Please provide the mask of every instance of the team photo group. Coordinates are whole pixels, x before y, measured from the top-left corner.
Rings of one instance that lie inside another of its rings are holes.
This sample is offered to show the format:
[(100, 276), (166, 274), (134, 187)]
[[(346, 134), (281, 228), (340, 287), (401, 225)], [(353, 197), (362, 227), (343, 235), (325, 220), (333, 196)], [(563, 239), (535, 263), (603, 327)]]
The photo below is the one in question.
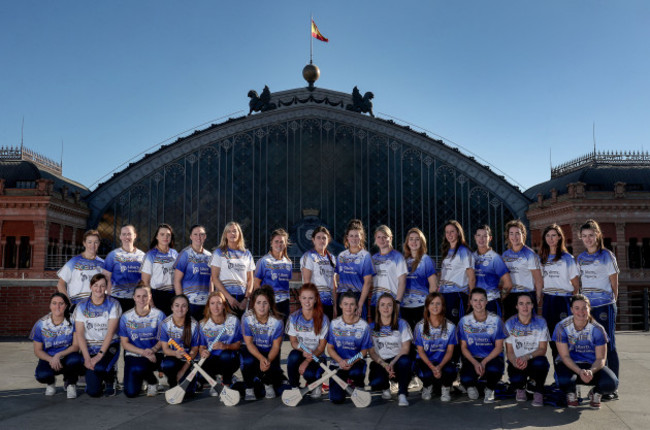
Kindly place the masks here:
[[(85, 378), (85, 394), (91, 397), (114, 396), (119, 386), (126, 397), (155, 396), (161, 391), (171, 405), (206, 389), (228, 407), (243, 402), (280, 397), (283, 404), (295, 407), (305, 396), (316, 400), (327, 395), (331, 403), (340, 404), (349, 399), (357, 408), (370, 405), (372, 391), (385, 402), (396, 396), (398, 406), (409, 406), (409, 397), (445, 402), (463, 398), (490, 404), (506, 395), (536, 407), (553, 404), (574, 408), (581, 405), (577, 385), (591, 386), (585, 404), (599, 410), (602, 400), (617, 398), (619, 368), (615, 337), (619, 272), (614, 254), (604, 247), (601, 229), (595, 220), (587, 220), (576, 233), (586, 250), (574, 258), (567, 250), (564, 231), (555, 223), (544, 230), (539, 254), (526, 245), (527, 227), (519, 220), (508, 221), (503, 232), (493, 232), (486, 224), (472, 231), (477, 250), (469, 249), (462, 225), (453, 219), (445, 223), (440, 266), (428, 255), (427, 240), (419, 228), (411, 228), (403, 239), (402, 253), (393, 248), (399, 241), (388, 226), (380, 226), (369, 236), (360, 220), (350, 220), (342, 239), (346, 249), (336, 256), (327, 250), (333, 238), (324, 226), (312, 232), (313, 247), (300, 258), (302, 284), (296, 293), (300, 309), (290, 312), (292, 261), (288, 258), (289, 235), (283, 228), (272, 231), (269, 252), (256, 262), (245, 244), (239, 223), (227, 223), (216, 250), (205, 250), (206, 229), (199, 224), (189, 229), (191, 243), (178, 253), (172, 225), (160, 224), (147, 251), (135, 247), (137, 232), (131, 224), (120, 228), (121, 246), (102, 259), (97, 255), (101, 235), (93, 229), (83, 235), (84, 251), (59, 269), (57, 291), (50, 299), (50, 313), (37, 320), (30, 335), (38, 362), (35, 375), (49, 397), (56, 394), (56, 375), (63, 375), (64, 391), (69, 399), (77, 398), (79, 377)], [(504, 234), (508, 248), (500, 255), (489, 246), (494, 234)], [(551, 374), (562, 401), (552, 403), (545, 384)], [(366, 248), (371, 238), (379, 251), (373, 255)], [(119, 357), (124, 379), (117, 383)], [(281, 349), (286, 357), (286, 371), (281, 365)]]

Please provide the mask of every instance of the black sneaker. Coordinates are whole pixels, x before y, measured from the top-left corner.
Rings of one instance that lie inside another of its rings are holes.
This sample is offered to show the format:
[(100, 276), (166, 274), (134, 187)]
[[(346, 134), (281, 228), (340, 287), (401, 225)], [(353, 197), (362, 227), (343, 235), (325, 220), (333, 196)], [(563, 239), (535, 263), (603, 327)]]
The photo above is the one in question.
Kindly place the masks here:
[(107, 397), (111, 397), (116, 395), (116, 391), (115, 386), (114, 384), (107, 384), (104, 390), (104, 395)]
[(618, 390), (614, 392), (610, 394), (608, 394), (602, 395), (602, 401), (607, 401), (618, 400), (619, 398)]

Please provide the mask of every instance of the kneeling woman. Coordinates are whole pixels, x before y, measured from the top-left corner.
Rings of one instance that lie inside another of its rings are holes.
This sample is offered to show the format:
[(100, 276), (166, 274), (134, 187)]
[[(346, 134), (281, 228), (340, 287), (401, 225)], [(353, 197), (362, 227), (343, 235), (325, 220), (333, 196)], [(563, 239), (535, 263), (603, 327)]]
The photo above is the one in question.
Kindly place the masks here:
[(503, 342), (507, 336), (503, 322), (497, 315), (486, 311), (487, 301), (487, 292), (481, 288), (475, 288), (470, 295), (470, 304), (473, 312), (461, 318), (459, 323), (458, 336), (461, 343), (462, 363), (460, 381), (467, 389), (468, 395), (471, 400), (478, 399), (479, 394), (476, 386), (479, 378), (486, 378), (486, 385), (484, 396), (484, 403), (494, 403), (494, 391), (504, 372)]
[(56, 393), (55, 382), (55, 375), (64, 374), (64, 385), (67, 385), (67, 398), (72, 399), (77, 397), (76, 384), (79, 372), (83, 369), (82, 358), (78, 351), (78, 342), (74, 334), (74, 324), (70, 322), (70, 301), (65, 294), (58, 292), (52, 295), (50, 301), (50, 313), (37, 321), (32, 330), (29, 338), (34, 342), (34, 353), (39, 360), (35, 372), (35, 376), (38, 382), (46, 384), (45, 396), (52, 396)]
[(133, 291), (133, 298), (135, 307), (121, 315), (118, 332), (121, 341), (121, 345), (125, 352), (124, 357), (124, 394), (128, 397), (136, 397), (140, 393), (142, 382), (146, 381), (148, 385), (147, 396), (151, 397), (157, 395), (157, 379), (154, 372), (160, 368), (162, 357), (159, 353), (161, 349), (157, 336), (159, 328), (165, 318), (164, 314), (159, 309), (151, 307), (151, 289), (140, 281)]
[(581, 384), (596, 386), (589, 393), (591, 407), (599, 410), (602, 396), (614, 393), (618, 386), (618, 380), (613, 371), (606, 366), (608, 336), (605, 330), (590, 314), (591, 307), (589, 299), (583, 295), (573, 295), (571, 303), (571, 309), (572, 315), (561, 321), (557, 326), (553, 335), (559, 354), (559, 360), (554, 364), (560, 388), (567, 393), (567, 403), (570, 408), (578, 407), (578, 401), (576, 393), (576, 386), (579, 376)]
[(105, 386), (104, 391), (105, 396), (116, 395), (114, 385), (116, 374), (114, 367), (119, 357), (119, 339), (117, 331), (121, 310), (118, 300), (106, 295), (107, 280), (104, 274), (96, 274), (90, 279), (91, 296), (79, 303), (75, 310), (74, 316), (75, 326), (79, 343), (80, 351), (84, 358), (84, 364), (86, 368), (86, 393), (92, 397), (99, 397), (102, 393), (102, 382)]
[[(354, 385), (360, 388), (364, 387), (366, 367), (365, 357), (372, 346), (372, 341), (368, 324), (358, 316), (358, 305), (355, 291), (347, 291), (341, 295), (339, 303), (342, 311), (342, 316), (332, 321), (328, 337), (327, 351), (333, 361), (332, 368), (339, 368), (338, 375), (343, 380), (351, 379)], [(345, 401), (345, 391), (330, 377), (330, 401), (339, 405)], [(348, 360), (354, 357), (360, 352), (362, 356), (349, 364)]]
[(550, 366), (546, 354), (549, 338), (547, 324), (544, 318), (535, 315), (533, 311), (533, 302), (529, 295), (522, 294), (518, 296), (516, 308), (518, 313), (505, 323), (506, 329), (509, 335), (505, 342), (508, 362), (508, 373), (511, 385), (516, 389), (516, 400), (521, 403), (527, 400), (525, 388), (528, 379), (534, 380), (535, 384), (532, 406), (537, 407), (543, 406), (543, 389)]
[[(161, 369), (166, 376), (170, 387), (176, 386), (180, 381), (189, 371), (191, 367), (191, 363), (186, 361), (184, 357), (186, 352), (193, 360), (198, 353), (200, 340), (198, 322), (189, 314), (190, 303), (186, 296), (181, 294), (173, 297), (171, 304), (172, 314), (164, 319), (159, 329), (158, 336), (165, 356), (162, 361), (161, 365)], [(183, 350), (179, 351), (169, 346), (168, 341), (173, 338)], [(190, 391), (194, 391), (194, 384), (190, 384)]]
[(389, 380), (397, 378), (399, 387), (398, 406), (408, 406), (408, 386), (412, 376), (412, 362), (409, 356), (411, 342), (413, 338), (411, 330), (407, 322), (399, 317), (399, 311), (397, 301), (390, 293), (384, 293), (378, 298), (376, 313), (374, 317), (375, 321), (370, 325), (373, 347), (370, 351), (370, 355), (373, 361), (370, 365), (370, 384), (373, 390), (382, 390), (382, 398), (386, 400), (391, 399), (391, 393), (389, 387)]
[[(327, 337), (330, 323), (320, 299), (319, 291), (315, 284), (306, 283), (299, 290), (299, 297), (301, 309), (292, 313), (288, 320), (286, 332), (293, 348), (288, 357), (287, 366), (290, 384), (294, 387), (299, 387), (300, 374), (308, 384), (321, 377), (323, 371), (319, 364), (314, 361), (312, 357), (321, 357), (324, 353), (327, 342)], [(321, 394), (321, 387), (316, 387), (311, 394), (312, 398), (319, 398)], [(303, 350), (301, 346), (305, 347), (308, 351)]]
[(451, 387), (457, 376), (457, 366), (453, 359), (455, 345), (457, 345), (456, 326), (445, 317), (446, 313), (444, 297), (441, 293), (431, 293), (425, 298), (424, 317), (415, 327), (415, 342), (418, 354), (416, 364), (416, 369), (424, 387), (422, 393), (423, 400), (430, 400), (434, 386), (441, 391), (441, 402), (449, 402), (451, 398)]
[[(242, 339), (240, 321), (234, 314), (223, 292), (215, 291), (209, 294), (204, 312), (204, 317), (200, 323), (201, 337), (200, 353), (202, 358), (207, 358), (202, 367), (214, 378), (218, 373), (222, 375), (224, 384), (228, 386), (232, 384), (233, 375), (238, 369), (240, 362), (240, 356), (239, 352)], [(211, 387), (210, 395), (217, 396), (217, 392)]]
[(276, 398), (276, 390), (282, 383), (284, 376), (280, 366), (280, 351), (283, 338), (283, 324), (281, 316), (276, 309), (273, 289), (267, 285), (263, 285), (252, 293), (253, 309), (242, 316), (242, 328), (246, 349), (242, 349), (242, 372), (246, 388), (245, 395), (245, 401), (255, 400), (254, 383), (257, 377), (264, 385), (266, 399)]

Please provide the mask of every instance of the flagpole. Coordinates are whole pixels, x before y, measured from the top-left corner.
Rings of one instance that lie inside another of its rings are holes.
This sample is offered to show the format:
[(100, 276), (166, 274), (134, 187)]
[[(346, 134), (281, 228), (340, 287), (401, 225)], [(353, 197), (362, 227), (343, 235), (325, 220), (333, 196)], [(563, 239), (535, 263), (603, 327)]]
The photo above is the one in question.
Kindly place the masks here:
[(312, 32), (313, 14), (312, 12), (309, 25), (309, 29), (310, 49), (310, 64), (313, 64), (313, 39)]

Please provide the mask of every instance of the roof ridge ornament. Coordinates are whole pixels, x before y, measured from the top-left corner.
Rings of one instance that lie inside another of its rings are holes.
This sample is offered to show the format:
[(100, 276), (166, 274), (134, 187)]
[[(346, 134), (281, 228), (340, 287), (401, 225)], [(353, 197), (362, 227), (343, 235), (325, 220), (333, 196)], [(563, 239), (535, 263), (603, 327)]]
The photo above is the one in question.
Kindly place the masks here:
[(372, 110), (373, 105), (371, 101), (374, 97), (374, 94), (371, 92), (367, 92), (362, 96), (357, 86), (355, 86), (352, 91), (352, 104), (347, 104), (346, 109), (348, 110), (361, 113), (369, 113), (370, 117), (374, 117)]
[(270, 110), (276, 109), (277, 105), (271, 102), (271, 93), (267, 84), (265, 86), (260, 95), (254, 90), (250, 90), (248, 93), (248, 97), (252, 100), (249, 101), (249, 107), (250, 109), (248, 115), (249, 116), (254, 112), (264, 112)]

